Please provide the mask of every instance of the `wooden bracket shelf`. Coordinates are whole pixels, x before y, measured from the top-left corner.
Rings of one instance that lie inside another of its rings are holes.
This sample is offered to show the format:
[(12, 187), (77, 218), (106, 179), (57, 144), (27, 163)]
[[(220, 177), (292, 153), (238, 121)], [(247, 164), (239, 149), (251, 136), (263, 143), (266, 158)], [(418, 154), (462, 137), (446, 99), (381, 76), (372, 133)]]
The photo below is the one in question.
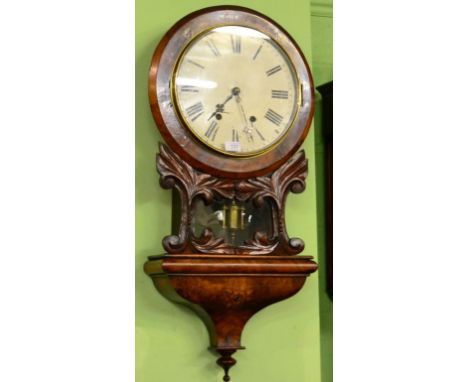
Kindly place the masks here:
[(149, 258), (144, 267), (145, 272), (151, 277), (156, 288), (161, 294), (171, 301), (186, 305), (195, 311), (204, 322), (209, 332), (212, 349), (217, 351), (221, 356), (217, 362), (225, 371), (224, 381), (230, 381), (229, 370), (236, 362), (232, 355), (236, 351), (244, 348), (241, 344), (242, 331), (249, 319), (260, 310), (270, 305), (293, 296), (302, 288), (308, 275), (316, 271), (318, 267), (310, 256), (240, 256), (192, 254), (153, 256)]

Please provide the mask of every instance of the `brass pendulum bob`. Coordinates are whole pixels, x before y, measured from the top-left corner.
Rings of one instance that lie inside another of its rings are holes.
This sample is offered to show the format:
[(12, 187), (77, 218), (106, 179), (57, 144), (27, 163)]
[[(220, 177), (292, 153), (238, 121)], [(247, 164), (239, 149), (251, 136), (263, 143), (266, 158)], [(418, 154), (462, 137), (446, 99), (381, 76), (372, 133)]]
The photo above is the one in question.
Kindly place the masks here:
[(236, 239), (236, 231), (240, 228), (239, 225), (239, 208), (235, 201), (236, 200), (232, 200), (232, 203), (230, 207), (229, 222), (229, 228), (230, 228), (232, 244), (235, 245)]

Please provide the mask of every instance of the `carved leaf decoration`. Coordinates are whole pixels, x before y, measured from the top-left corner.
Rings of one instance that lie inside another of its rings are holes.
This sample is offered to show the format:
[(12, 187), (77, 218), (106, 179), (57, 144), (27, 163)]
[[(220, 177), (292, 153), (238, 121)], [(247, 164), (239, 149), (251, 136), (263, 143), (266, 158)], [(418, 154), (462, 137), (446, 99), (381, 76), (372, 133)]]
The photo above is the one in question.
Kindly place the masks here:
[(200, 245), (210, 247), (216, 246), (224, 242), (224, 238), (216, 238), (212, 230), (208, 228), (204, 228), (199, 238), (194, 238), (192, 239)]
[(201, 236), (197, 238), (192, 236), (191, 243), (196, 249), (202, 253), (215, 253), (219, 254), (224, 252), (229, 253), (225, 251), (229, 248), (229, 245), (224, 242), (224, 238), (216, 238), (213, 233), (211, 229), (205, 228), (202, 232)]
[(195, 183), (196, 185), (196, 174), (192, 167), (185, 162), (165, 145), (160, 142), (160, 152), (157, 156), (157, 167), (158, 171), (161, 176), (160, 183), (163, 188), (172, 188), (176, 180), (182, 183), (186, 189), (188, 195), (192, 194), (192, 188)]
[(284, 198), (288, 191), (299, 193), (305, 190), (305, 179), (307, 175), (307, 160), (304, 151), (300, 151), (292, 158), (270, 176), (258, 177), (240, 181), (236, 186), (236, 198), (241, 201), (252, 199), (257, 207), (262, 207), (265, 197), (269, 197), (275, 201), (279, 209), (283, 208), (282, 203)]
[[(165, 236), (162, 244), (168, 253), (190, 253), (194, 252), (210, 254), (249, 254), (253, 255), (280, 254), (288, 254), (293, 255), (301, 252), (304, 248), (304, 242), (298, 238), (289, 238), (287, 233), (284, 215), (286, 197), (289, 192), (298, 193), (305, 190), (305, 179), (307, 175), (307, 161), (303, 150), (297, 153), (281, 167), (270, 175), (237, 181), (230, 179), (220, 178), (195, 170), (164, 144), (160, 144), (160, 152), (157, 157), (157, 169), (161, 176), (160, 181), (161, 186), (166, 189), (175, 187), (179, 191), (181, 198), (181, 221), (178, 235)], [(226, 199), (236, 199), (243, 202), (252, 201), (256, 208), (262, 207), (267, 197), (273, 201), (272, 207), (273, 221), (273, 238), (268, 237), (265, 232), (256, 232), (251, 240), (246, 240), (242, 246), (234, 246), (225, 242), (223, 238), (216, 238), (211, 230), (206, 228), (200, 237), (194, 237), (191, 230), (192, 210), (192, 204), (195, 197), (200, 196), (207, 204), (211, 204), (216, 195)]]
[(262, 207), (264, 202), (264, 198), (268, 196), (275, 198), (275, 195), (272, 193), (271, 180), (269, 177), (259, 177), (255, 178), (252, 178), (245, 180), (240, 181), (236, 186), (236, 198), (241, 201), (246, 201), (252, 199), (254, 203), (258, 208)]
[(266, 232), (262, 231), (259, 231), (255, 232), (254, 237), (252, 240), (248, 240), (244, 243), (248, 246), (251, 246), (259, 248), (266, 248), (266, 247), (270, 248), (274, 248), (277, 244), (277, 240), (273, 238), (269, 238)]
[(279, 240), (269, 240), (265, 232), (256, 232), (253, 240), (246, 241), (245, 244), (238, 247), (229, 244), (224, 241), (224, 238), (216, 238), (211, 230), (206, 227), (199, 238), (191, 237), (191, 243), (197, 251), (207, 254), (222, 254), (231, 255), (239, 253), (243, 254), (247, 253), (251, 255), (264, 255), (272, 253), (279, 244)]
[(224, 198), (230, 199), (234, 197), (234, 185), (232, 181), (227, 179), (217, 178), (207, 174), (201, 173), (197, 174), (195, 191), (191, 198), (193, 198), (198, 195), (202, 195), (208, 203), (211, 203), (213, 196), (213, 192)]
[(202, 196), (209, 205), (212, 201), (215, 193), (225, 198), (232, 198), (234, 195), (234, 185), (233, 181), (227, 179), (217, 178), (205, 173), (200, 173), (190, 166), (164, 144), (160, 144), (160, 153), (157, 157), (157, 169), (161, 176), (160, 183), (163, 188), (172, 188), (176, 180), (184, 187), (187, 194), (187, 197), (190, 203), (197, 196)]
[(305, 191), (305, 181), (308, 171), (308, 164), (303, 149), (297, 153), (283, 166), (273, 173), (271, 179), (271, 184), (273, 192), (278, 200), (285, 197), (289, 191), (295, 193), (299, 193)]
[(270, 254), (275, 250), (279, 243), (280, 242), (275, 242), (271, 244), (267, 245), (262, 245), (259, 243), (254, 241), (248, 244), (244, 245), (243, 245), (238, 248), (238, 251), (242, 253), (247, 253), (250, 255), (266, 255)]

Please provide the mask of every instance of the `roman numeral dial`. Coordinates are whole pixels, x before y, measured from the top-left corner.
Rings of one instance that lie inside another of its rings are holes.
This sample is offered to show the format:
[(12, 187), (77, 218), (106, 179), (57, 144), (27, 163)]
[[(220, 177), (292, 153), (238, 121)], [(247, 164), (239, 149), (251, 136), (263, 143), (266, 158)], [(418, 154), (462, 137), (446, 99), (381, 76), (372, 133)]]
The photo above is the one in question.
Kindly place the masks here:
[(271, 96), (272, 98), (283, 99), (288, 99), (289, 97), (289, 92), (286, 90), (272, 90), (271, 92)]
[(266, 71), (267, 76), (271, 76), (282, 70), (281, 66), (279, 65), (276, 66)]
[(215, 141), (216, 137), (219, 127), (218, 123), (214, 121), (212, 121), (209, 126), (205, 134), (205, 138), (206, 137), (212, 141)]
[(192, 122), (199, 118), (203, 113), (203, 105), (201, 102), (197, 102), (197, 103), (191, 106), (186, 109), (186, 113), (191, 120)]
[(220, 55), (220, 53), (218, 49), (216, 44), (215, 43), (212, 39), (208, 39), (207, 44), (214, 56), (216, 57)]
[(232, 35), (231, 36), (231, 41), (233, 53), (241, 54), (241, 36), (237, 35), (236, 36)]
[(298, 107), (298, 92), (299, 86), (296, 74), (288, 57), (274, 40), (256, 30), (238, 26), (225, 26), (209, 30), (196, 37), (181, 55), (175, 70), (172, 92), (172, 98), (181, 124), (196, 138), (210, 149), (232, 156), (247, 156), (260, 155), (276, 146), (287, 133), (294, 120)]
[(271, 109), (268, 109), (265, 115), (265, 118), (272, 123), (278, 126), (282, 123), (283, 119), (283, 117), (279, 114)]
[(180, 91), (183, 92), (190, 92), (197, 93), (199, 92), (199, 88), (197, 86), (189, 85), (183, 85), (180, 87)]

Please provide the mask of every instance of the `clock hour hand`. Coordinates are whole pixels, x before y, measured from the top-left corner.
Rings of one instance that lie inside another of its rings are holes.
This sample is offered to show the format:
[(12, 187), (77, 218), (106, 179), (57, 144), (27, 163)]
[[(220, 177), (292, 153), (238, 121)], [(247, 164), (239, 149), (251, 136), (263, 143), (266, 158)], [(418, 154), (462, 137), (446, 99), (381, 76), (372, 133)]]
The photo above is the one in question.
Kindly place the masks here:
[(233, 92), (232, 90), (232, 94), (228, 96), (222, 104), (217, 104), (216, 106), (216, 110), (212, 113), (208, 119), (209, 120), (215, 116), (216, 115), (220, 113), (224, 113), (224, 105), (234, 97)]
[(229, 113), (223, 110), (225, 109), (218, 109), (214, 112), (213, 112), (207, 120), (209, 121), (213, 116), (216, 116), (216, 120), (217, 119), (219, 120), (222, 119), (221, 113), (226, 114), (228, 114)]

